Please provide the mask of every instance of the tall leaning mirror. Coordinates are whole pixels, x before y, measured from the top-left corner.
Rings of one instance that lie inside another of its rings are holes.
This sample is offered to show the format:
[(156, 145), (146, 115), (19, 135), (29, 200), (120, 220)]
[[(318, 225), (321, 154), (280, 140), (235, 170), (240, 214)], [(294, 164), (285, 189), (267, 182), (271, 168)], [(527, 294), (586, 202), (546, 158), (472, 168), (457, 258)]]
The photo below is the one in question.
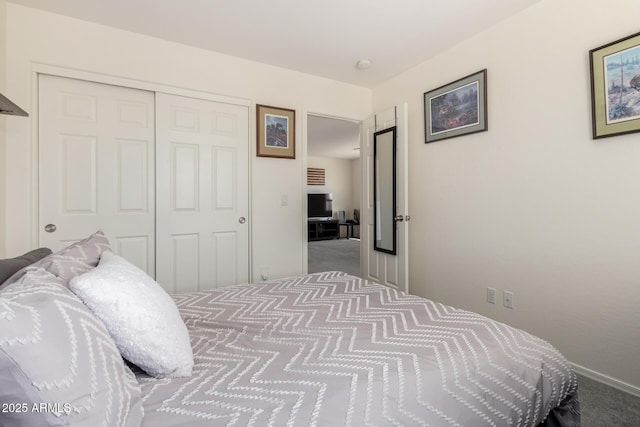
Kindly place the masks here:
[(396, 209), (396, 126), (374, 133), (374, 165), (373, 169), (374, 179), (374, 250), (396, 255), (396, 227), (395, 223)]

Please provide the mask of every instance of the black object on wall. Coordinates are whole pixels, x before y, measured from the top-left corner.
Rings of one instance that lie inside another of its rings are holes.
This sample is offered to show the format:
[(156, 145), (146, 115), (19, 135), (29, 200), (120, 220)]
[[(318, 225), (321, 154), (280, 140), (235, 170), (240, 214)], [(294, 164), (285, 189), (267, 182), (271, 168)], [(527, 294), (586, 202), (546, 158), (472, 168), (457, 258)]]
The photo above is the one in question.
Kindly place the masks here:
[(27, 112), (23, 110), (14, 103), (4, 96), (5, 95), (0, 94), (0, 114), (12, 115), (21, 116), (28, 116)]

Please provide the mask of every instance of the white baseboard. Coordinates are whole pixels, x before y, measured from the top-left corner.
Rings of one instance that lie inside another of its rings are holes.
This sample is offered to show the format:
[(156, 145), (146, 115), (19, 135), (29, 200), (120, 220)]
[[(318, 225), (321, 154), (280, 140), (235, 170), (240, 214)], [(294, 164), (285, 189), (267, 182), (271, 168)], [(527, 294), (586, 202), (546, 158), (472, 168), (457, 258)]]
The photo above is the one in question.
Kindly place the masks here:
[(573, 363), (570, 363), (574, 371), (579, 374), (591, 379), (602, 383), (635, 396), (640, 397), (640, 388), (600, 373), (592, 370)]

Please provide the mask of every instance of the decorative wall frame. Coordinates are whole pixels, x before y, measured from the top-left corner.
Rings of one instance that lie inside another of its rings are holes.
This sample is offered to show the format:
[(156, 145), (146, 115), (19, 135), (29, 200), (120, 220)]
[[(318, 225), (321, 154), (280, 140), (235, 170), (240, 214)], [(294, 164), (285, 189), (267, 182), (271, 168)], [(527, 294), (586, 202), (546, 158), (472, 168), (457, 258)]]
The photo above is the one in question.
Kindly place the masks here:
[(488, 130), (487, 111), (487, 99), (486, 90), (487, 70), (485, 69), (440, 87), (424, 93), (425, 135), (425, 144), (440, 140)]
[(592, 117), (593, 139), (640, 132), (640, 32), (626, 37), (596, 48), (589, 51), (591, 83)]
[(295, 110), (263, 105), (256, 105), (257, 117), (257, 156), (264, 157), (269, 157), (295, 159)]

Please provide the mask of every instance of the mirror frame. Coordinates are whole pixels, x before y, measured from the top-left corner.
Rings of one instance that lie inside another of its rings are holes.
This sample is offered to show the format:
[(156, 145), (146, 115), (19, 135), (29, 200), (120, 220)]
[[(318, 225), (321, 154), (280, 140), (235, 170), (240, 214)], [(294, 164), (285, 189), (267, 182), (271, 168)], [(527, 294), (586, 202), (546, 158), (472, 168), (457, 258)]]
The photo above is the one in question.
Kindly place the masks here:
[[(397, 232), (395, 219), (396, 215), (396, 146), (396, 126), (388, 128), (374, 133), (373, 174), (373, 202), (374, 200), (373, 213), (374, 220), (373, 227), (373, 234), (374, 250), (393, 255), (397, 255)], [(379, 153), (378, 144), (383, 142), (382, 137), (391, 132), (392, 142), (392, 184), (392, 213), (391, 218), (379, 218), (378, 201), (378, 151)], [(378, 225), (379, 221), (381, 227), (386, 227), (391, 226), (393, 243), (391, 248), (388, 247), (378, 246)]]

